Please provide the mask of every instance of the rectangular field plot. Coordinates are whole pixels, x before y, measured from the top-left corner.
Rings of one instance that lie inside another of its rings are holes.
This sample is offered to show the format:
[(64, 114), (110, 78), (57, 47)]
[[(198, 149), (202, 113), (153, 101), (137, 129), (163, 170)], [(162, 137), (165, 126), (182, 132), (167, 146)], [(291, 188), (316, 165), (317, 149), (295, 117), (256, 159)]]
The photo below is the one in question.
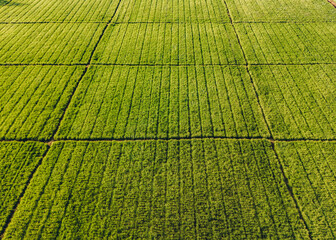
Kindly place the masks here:
[(79, 79), (85, 67), (75, 67), (37, 66), (12, 66), (8, 67), (2, 66), (0, 69), (0, 139), (35, 139), (46, 140), (51, 138), (57, 127), (61, 117)]
[(133, 67), (125, 66), (100, 66), (90, 68), (87, 74), (81, 82), (69, 106), (56, 137), (58, 139), (121, 139), (154, 138), (167, 138), (213, 136), (241, 137), (262, 136), (269, 136), (249, 78), (245, 68), (241, 67), (199, 66), (162, 67), (144, 66)]
[(54, 24), (0, 24), (0, 46), (1, 52), (0, 59), (0, 63), (15, 63), (22, 64), (37, 63), (54, 64), (87, 63), (95, 45), (102, 31), (104, 24), (80, 24), (76, 23), (60, 24)]
[(47, 149), (47, 144), (28, 142), (24, 143), (14, 142), (1, 142), (0, 145), (0, 201), (0, 235), (5, 230), (3, 229), (8, 221), (25, 189), (33, 173)]
[(308, 239), (307, 231), (300, 219), (294, 203), (287, 189), (277, 161), (269, 143), (265, 141), (245, 141), (203, 140), (181, 141), (174, 140), (168, 141), (96, 142), (58, 142), (54, 144), (33, 178), (2, 239), (85, 239), (102, 239), (106, 237), (116, 239), (285, 239)]
[(270, 124), (271, 130), (275, 138), (285, 139), (306, 138), (331, 139), (336, 139), (336, 84), (335, 80), (336, 72), (334, 65), (303, 65), (301, 66), (254, 66), (250, 68), (264, 109), (266, 114), (266, 117)]
[(104, 35), (102, 40), (97, 49), (93, 58), (93, 62), (98, 63), (127, 64), (234, 64), (238, 63), (243, 64), (245, 63), (242, 52), (231, 24), (182, 24), (160, 23), (145, 23), (143, 24), (117, 24), (109, 27)]
[(259, 21), (274, 22), (286, 21), (299, 22), (312, 22), (316, 21), (321, 22), (336, 21), (336, 12), (334, 7), (326, 0), (325, 1), (321, 0), (253, 0), (255, 1), (247, 0), (227, 0), (228, 7), (235, 22), (244, 21), (255, 22)]
[(285, 143), (276, 143), (276, 149), (280, 154), (281, 161), (284, 167), (284, 171), (288, 179), (290, 185), (310, 231), (313, 239), (334, 239), (336, 234), (336, 208), (335, 204), (336, 188), (335, 184), (336, 178), (335, 174), (336, 164), (336, 142), (307, 142)]
[(235, 24), (242, 43), (242, 46), (247, 56), (247, 59), (250, 64), (293, 64), (316, 63), (336, 63), (336, 47), (335, 43), (336, 39), (336, 23), (311, 23), (307, 24), (269, 23), (253, 23), (251, 24)]
[(115, 11), (118, 4), (119, 0), (77, 0), (64, 0), (60, 1), (54, 0), (44, 0), (40, 1), (34, 0), (0, 0), (0, 22), (80, 22), (109, 21)]
[(224, 1), (218, 0), (160, 0), (162, 1), (156, 0), (153, 1), (149, 0), (132, 0), (128, 1), (121, 1), (120, 5), (113, 20), (115, 22), (158, 22), (165, 23), (172, 22), (189, 23), (212, 22), (221, 23), (225, 22), (229, 23), (230, 21), (227, 8)]

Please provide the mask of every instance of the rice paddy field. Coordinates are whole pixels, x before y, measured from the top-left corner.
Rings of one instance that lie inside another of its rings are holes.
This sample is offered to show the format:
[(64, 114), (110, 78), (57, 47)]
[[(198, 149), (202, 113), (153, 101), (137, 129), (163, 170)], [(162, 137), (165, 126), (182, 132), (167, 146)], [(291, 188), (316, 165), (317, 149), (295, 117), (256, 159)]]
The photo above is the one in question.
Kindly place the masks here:
[(336, 9), (330, 0), (166, 0), (0, 0), (0, 239), (233, 239), (319, 239), (323, 240), (336, 239)]

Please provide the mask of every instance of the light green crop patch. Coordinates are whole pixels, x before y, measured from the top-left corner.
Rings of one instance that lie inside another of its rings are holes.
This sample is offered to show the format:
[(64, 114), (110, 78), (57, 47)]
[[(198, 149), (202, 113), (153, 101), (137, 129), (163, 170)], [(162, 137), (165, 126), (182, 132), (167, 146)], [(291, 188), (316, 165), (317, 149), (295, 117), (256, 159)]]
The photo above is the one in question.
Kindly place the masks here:
[(87, 63), (105, 24), (89, 24), (69, 23), (65, 24), (53, 23), (51, 24), (0, 24), (0, 46), (1, 52), (0, 59), (0, 63), (5, 64), (11, 64), (15, 63), (20, 64), (28, 64), (32, 63), (47, 64), (64, 64)]
[(188, 66), (159, 67), (145, 66), (134, 67), (124, 66), (101, 66), (97, 67), (91, 67), (79, 86), (66, 113), (56, 137), (58, 139), (117, 139), (199, 137), (221, 136), (232, 137), (244, 137), (269, 136), (266, 126), (248, 75), (244, 67), (212, 66), (200, 67)]
[(29, 66), (2, 66), (0, 69), (0, 139), (33, 139), (46, 140), (51, 138), (57, 127), (69, 100), (80, 77), (85, 67)]
[(236, 28), (248, 61), (251, 64), (298, 64), (321, 63), (336, 63), (336, 47), (335, 43), (336, 39), (336, 23), (308, 23), (304, 24), (284, 23), (246, 23), (244, 24), (235, 24)]
[(336, 212), (335, 202), (336, 190), (335, 180), (336, 158), (336, 142), (298, 142), (292, 143), (286, 142), (276, 143), (276, 149), (279, 153), (281, 161), (284, 167), (284, 171), (300, 208), (303, 216), (311, 233), (313, 239), (334, 239), (336, 234), (336, 222), (335, 218)]
[(276, 158), (270, 144), (266, 141), (198, 140), (184, 141), (173, 140), (169, 141), (109, 142), (58, 142), (54, 144), (33, 178), (2, 239), (101, 239), (107, 237), (114, 239), (198, 239), (259, 239), (264, 238), (295, 239), (307, 239), (307, 233), (285, 184)]
[(160, 0), (147, 1), (137, 0), (132, 0), (128, 1), (121, 1), (113, 21), (118, 22), (156, 22), (167, 23), (171, 22), (180, 23), (196, 23), (205, 22), (222, 23), (224, 22), (229, 23), (230, 21), (227, 8), (224, 1), (218, 0)]
[(330, 65), (304, 65), (302, 66), (254, 66), (250, 68), (263, 107), (272, 132), (275, 138), (280, 139), (317, 138), (316, 139), (336, 139), (336, 95), (335, 97), (336, 87), (335, 78), (336, 72), (334, 66)]
[(132, 64), (243, 64), (245, 63), (240, 45), (231, 24), (212, 24), (208, 23), (202, 24), (183, 24), (161, 23), (143, 23), (139, 24), (118, 24), (109, 26), (102, 39), (93, 58), (93, 63)]
[(4, 232), (4, 228), (14, 210), (14, 209), (23, 193), (33, 173), (47, 149), (47, 144), (28, 142), (24, 143), (14, 142), (1, 142), (0, 145), (0, 206), (0, 233)]
[(31, 0), (0, 0), (0, 22), (82, 22), (109, 21), (115, 11), (118, 4), (119, 0), (99, 0), (101, 1), (93, 0), (64, 0), (60, 1), (54, 0), (43, 0), (39, 1)]
[(253, 0), (255, 1), (247, 0), (226, 0), (227, 4), (234, 21), (244, 21), (255, 22), (259, 21), (274, 22), (278, 22), (282, 21), (287, 22), (328, 22), (332, 21), (336, 22), (336, 12), (334, 7), (326, 0)]

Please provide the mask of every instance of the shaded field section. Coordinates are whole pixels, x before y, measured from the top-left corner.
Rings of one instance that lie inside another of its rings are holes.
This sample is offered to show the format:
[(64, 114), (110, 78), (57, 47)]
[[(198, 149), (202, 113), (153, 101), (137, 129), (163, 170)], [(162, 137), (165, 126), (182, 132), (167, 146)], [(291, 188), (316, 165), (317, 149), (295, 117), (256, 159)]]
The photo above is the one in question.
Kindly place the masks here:
[(2, 239), (59, 239), (67, 237), (71, 239), (82, 238), (121, 238), (170, 239), (174, 238), (197, 239), (258, 239), (263, 238), (282, 239), (307, 238), (307, 231), (299, 216), (285, 183), (276, 158), (270, 144), (266, 141), (202, 140), (166, 141), (111, 142), (55, 142), (30, 184)]
[(286, 143), (276, 143), (276, 148), (280, 155), (281, 161), (284, 167), (284, 171), (288, 178), (294, 194), (297, 200), (301, 210), (314, 239), (334, 239), (336, 235), (335, 204), (335, 198), (336, 188), (335, 184), (336, 150), (336, 142), (330, 142), (319, 143), (313, 142), (306, 142)]
[(336, 21), (336, 12), (332, 5), (326, 1), (322, 0), (257, 0), (253, 1), (245, 0), (226, 0), (227, 4), (234, 21), (247, 21), (252, 22), (256, 21), (273, 22), (285, 21), (306, 22), (315, 22), (313, 21), (321, 22)]
[(68, 23), (66, 24), (53, 23), (49, 24), (0, 24), (0, 47), (2, 54), (0, 57), (0, 64), (10, 64), (14, 63), (19, 64), (28, 64), (32, 63), (47, 64), (64, 64), (87, 63), (105, 24), (91, 24)]
[(274, 137), (278, 139), (312, 138), (317, 139), (335, 139), (336, 133), (336, 115), (335, 111), (336, 107), (336, 85), (335, 78), (336, 72), (334, 66), (330, 65), (303, 65), (301, 66), (253, 66), (249, 68), (251, 72), (268, 121)]
[(243, 48), (247, 56), (247, 59), (250, 64), (298, 64), (321, 63), (336, 63), (336, 44), (335, 46), (336, 37), (335, 33), (336, 29), (336, 23), (311, 23), (307, 24), (271, 23), (249, 23), (245, 24), (235, 24)]
[(155, 0), (151, 1), (131, 0), (129, 1), (121, 1), (113, 21), (116, 22), (158, 22), (165, 23), (163, 22), (195, 23), (210, 22), (217, 23), (230, 22), (228, 11), (223, 1), (217, 0), (198, 0), (194, 1), (190, 0)]
[(111, 1), (107, 0), (65, 0), (61, 1), (53, 0), (44, 1), (32, 0), (11, 0), (6, 4), (0, 5), (0, 22), (71, 22), (82, 22), (109, 21), (115, 11), (118, 4), (119, 0), (115, 0)]
[(180, 66), (164, 67), (142, 66), (133, 67), (127, 66), (96, 66), (90, 68), (78, 87), (66, 113), (56, 136), (57, 139), (126, 139), (149, 138), (207, 137), (211, 136), (244, 137), (268, 136), (268, 132), (251, 83), (245, 68), (233, 66)]
[(6, 224), (11, 219), (9, 219), (18, 203), (19, 199), (23, 194), (26, 187), (34, 171), (37, 167), (43, 156), (47, 150), (47, 144), (28, 142), (22, 143), (16, 142), (1, 142), (0, 145), (0, 200), (1, 203), (0, 208), (0, 233), (2, 233)]
[(68, 102), (85, 67), (29, 66), (0, 66), (0, 139), (32, 139), (45, 140), (50, 139), (55, 131), (64, 112)]
[(132, 64), (245, 64), (242, 52), (233, 28), (230, 24), (212, 24), (208, 23), (202, 24), (182, 24), (160, 23), (143, 23), (141, 24), (118, 24), (109, 26), (101, 41), (93, 58), (93, 63)]

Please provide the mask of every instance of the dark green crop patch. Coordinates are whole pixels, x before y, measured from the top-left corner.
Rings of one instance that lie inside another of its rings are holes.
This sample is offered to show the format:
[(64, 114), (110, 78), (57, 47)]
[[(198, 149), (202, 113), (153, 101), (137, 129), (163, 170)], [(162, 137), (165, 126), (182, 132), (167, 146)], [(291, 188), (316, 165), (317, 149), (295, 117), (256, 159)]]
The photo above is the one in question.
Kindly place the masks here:
[(145, 239), (271, 239), (306, 239), (308, 234), (285, 184), (279, 165), (270, 144), (266, 141), (208, 140), (172, 140), (166, 141), (100, 142), (60, 142), (54, 143), (30, 184), (5, 233), (3, 239), (59, 239), (63, 238), (74, 239), (101, 239), (107, 237), (114, 239), (140, 238)]
[(231, 24), (213, 24), (209, 23), (199, 24), (146, 23), (129, 24), (118, 24), (109, 26), (101, 41), (93, 58), (93, 63), (130, 64), (227, 64), (245, 64), (242, 52), (233, 28)]
[(0, 145), (0, 212), (0, 233), (4, 232), (4, 228), (18, 203), (20, 196), (22, 196), (25, 189), (33, 173), (47, 149), (47, 144), (28, 142), (24, 143), (14, 142), (1, 142)]
[(156, 1), (158, 0), (151, 1), (132, 0), (128, 1), (121, 1), (120, 5), (113, 20), (115, 22), (151, 22), (172, 23), (170, 22), (179, 23), (197, 23), (208, 22), (217, 23), (230, 22), (228, 11), (225, 5), (225, 2), (220, 0), (200, 0), (196, 1), (188, 0), (170, 0)]
[(335, 181), (336, 179), (335, 173), (336, 165), (336, 142), (298, 142), (292, 143), (286, 142), (276, 143), (276, 149), (279, 153), (282, 164), (290, 185), (301, 210), (304, 218), (312, 235), (312, 239), (334, 239), (336, 235), (335, 203), (336, 189)]
[(212, 66), (149, 67), (145, 66), (134, 67), (122, 66), (101, 66), (90, 68), (87, 74), (81, 82), (66, 113), (55, 139), (98, 139), (177, 138), (222, 136), (229, 137), (265, 137), (269, 136), (266, 126), (248, 75), (244, 67)]
[(275, 138), (280, 139), (299, 139), (303, 138), (322, 139), (336, 139), (336, 89), (335, 76), (336, 72), (333, 65), (304, 65), (302, 66), (253, 66), (249, 68), (251, 72), (263, 107), (272, 132)]
[(321, 22), (317, 23), (306, 23), (302, 24), (288, 23), (249, 23), (235, 24), (240, 40), (241, 38), (242, 47), (246, 53), (247, 59), (250, 64), (298, 64), (321, 63), (336, 63), (336, 47), (335, 43), (336, 39), (336, 23), (328, 23)]
[(0, 24), (0, 47), (1, 51), (0, 60), (0, 64), (37, 64), (69, 64), (82, 63), (86, 64), (89, 60), (91, 54), (105, 24), (89, 24), (69, 23), (65, 24), (53, 23), (47, 24)]
[(24, 0), (16, 0), (10, 1), (0, 0), (9, 3), (1, 5), (0, 3), (0, 22), (85, 22), (109, 21), (117, 7), (119, 0), (102, 0), (98, 1), (94, 0), (85, 0), (84, 2), (81, 0), (65, 0), (61, 1), (53, 0), (44, 1)]
[(77, 84), (85, 67), (45, 66), (0, 66), (0, 139), (14, 139), (19, 140), (31, 139), (46, 140), (51, 139), (58, 126), (69, 100)]

